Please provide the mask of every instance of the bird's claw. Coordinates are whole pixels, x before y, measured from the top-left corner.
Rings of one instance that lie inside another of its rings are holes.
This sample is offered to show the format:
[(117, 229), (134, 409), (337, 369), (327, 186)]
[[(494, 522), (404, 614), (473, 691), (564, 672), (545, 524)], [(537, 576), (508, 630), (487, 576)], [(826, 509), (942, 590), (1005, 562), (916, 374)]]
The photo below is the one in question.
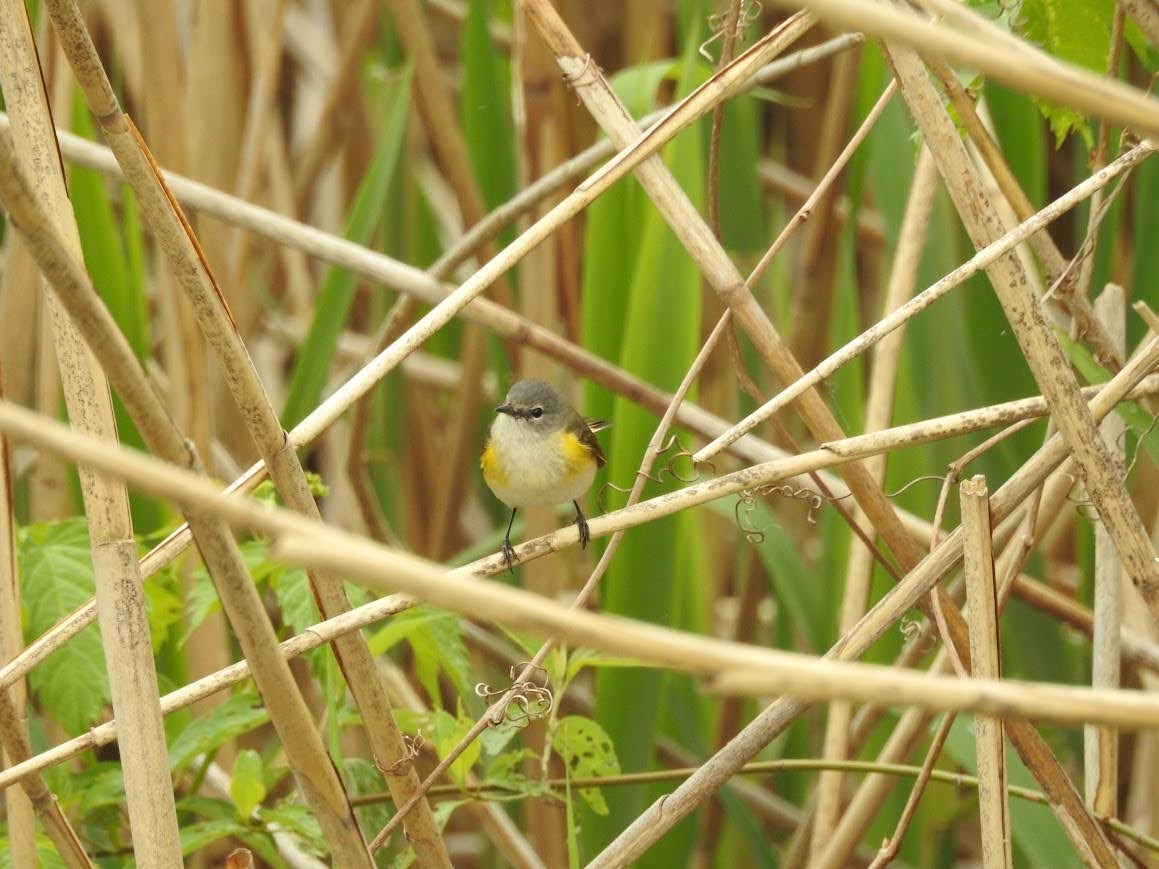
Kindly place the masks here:
[(513, 573), (513, 565), (516, 559), (515, 552), (509, 538), (505, 538), (501, 547), (501, 553), (505, 561), (509, 571)]
[(576, 524), (579, 534), (579, 539), (582, 549), (586, 549), (586, 547), (590, 541), (590, 531), (587, 520), (582, 513), (577, 513), (576, 520)]

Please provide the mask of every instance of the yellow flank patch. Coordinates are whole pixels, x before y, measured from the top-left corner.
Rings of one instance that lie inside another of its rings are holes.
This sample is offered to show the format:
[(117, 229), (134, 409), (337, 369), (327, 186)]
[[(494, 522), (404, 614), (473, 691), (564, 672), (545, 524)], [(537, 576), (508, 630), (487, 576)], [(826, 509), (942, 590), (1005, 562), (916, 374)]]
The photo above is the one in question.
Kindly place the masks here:
[(594, 460), (591, 450), (574, 434), (570, 432), (564, 432), (562, 439), (562, 445), (563, 453), (567, 463), (569, 473), (573, 476), (586, 470)]
[(480, 464), (485, 479), (489, 484), (502, 486), (507, 484), (508, 479), (507, 474), (502, 471), (497, 453), (489, 439), (481, 456)]

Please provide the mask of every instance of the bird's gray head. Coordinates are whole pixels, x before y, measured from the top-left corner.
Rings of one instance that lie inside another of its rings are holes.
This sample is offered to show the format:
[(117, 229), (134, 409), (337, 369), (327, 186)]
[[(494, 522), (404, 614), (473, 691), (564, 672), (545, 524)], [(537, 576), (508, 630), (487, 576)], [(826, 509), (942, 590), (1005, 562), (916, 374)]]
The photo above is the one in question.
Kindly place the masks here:
[(542, 431), (549, 432), (560, 428), (566, 421), (570, 409), (560, 394), (546, 382), (536, 379), (520, 380), (512, 385), (503, 403), (495, 408), (496, 412), (527, 423)]

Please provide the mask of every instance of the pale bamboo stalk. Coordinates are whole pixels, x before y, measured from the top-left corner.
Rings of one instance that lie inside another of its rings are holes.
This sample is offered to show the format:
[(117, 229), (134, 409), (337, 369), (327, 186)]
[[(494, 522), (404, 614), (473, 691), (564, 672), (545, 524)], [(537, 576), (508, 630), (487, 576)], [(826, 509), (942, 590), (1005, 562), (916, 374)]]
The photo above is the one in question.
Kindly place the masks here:
[[(0, 661), (7, 663), (22, 652), (23, 632), (20, 602), (20, 581), (17, 569), (14, 506), (12, 498), (10, 459), (7, 440), (0, 437)], [(11, 864), (15, 866), (36, 866), (36, 821), (32, 804), (27, 794), (21, 789), (12, 788), (5, 791), (5, 812)], [(0, 689), (11, 708), (11, 725), (21, 729), (24, 741), (28, 741), (27, 720), (27, 686), (22, 680), (7, 689)], [(0, 768), (11, 766), (13, 760), (2, 747), (10, 740), (5, 739), (0, 742)], [(3, 385), (0, 381), (0, 397), (4, 396)]]
[[(1094, 314), (1089, 301), (1079, 290), (1078, 270), (1071, 268), (1047, 231), (1040, 231), (1026, 239), (1043, 266), (1046, 282), (1051, 286), (1045, 297), (1059, 302), (1073, 319), (1077, 335), (1091, 346), (1097, 358), (1117, 369), (1122, 364), (1122, 355), (1115, 352), (1107, 332)], [(1035, 210), (1009, 167), (999, 147), (980, 118), (973, 101), (950, 67), (942, 61), (927, 58), (930, 69), (938, 79), (954, 106), (958, 118), (968, 133), (971, 142), (1019, 222), (1024, 222), (1034, 216)], [(1100, 188), (1091, 197), (1092, 213), (1096, 213), (1102, 192)], [(1105, 160), (1091, 168), (1096, 171), (1105, 165)]]
[[(927, 235), (926, 231), (937, 185), (936, 170), (928, 149), (923, 148), (919, 155), (899, 233), (893, 264), (882, 303), (883, 315), (897, 308), (912, 296)], [(904, 332), (898, 331), (874, 346), (869, 387), (864, 417), (866, 430), (873, 431), (888, 427), (893, 411), (893, 399)], [(840, 634), (848, 631), (865, 612), (874, 563), (872, 554), (856, 537), (850, 549), (838, 628)], [(826, 845), (838, 820), (845, 775), (836, 769), (819, 774), (810, 853), (819, 853)], [(832, 704), (827, 718), (823, 755), (826, 760), (844, 759), (847, 755), (852, 706)], [(879, 486), (884, 481), (885, 461), (884, 454), (867, 459), (864, 465)], [(861, 524), (861, 512), (857, 508), (853, 513), (855, 523)]]
[[(801, 377), (801, 368), (726, 252), (659, 157), (640, 164), (636, 176), (661, 214), (736, 320), (750, 338), (767, 366), (784, 383)], [(527, 12), (577, 95), (614, 143), (631, 142), (639, 130), (607, 82), (547, 0), (528, 0)], [(912, 568), (920, 559), (922, 554), (906, 531), (893, 506), (861, 465), (854, 462), (840, 472), (854, 497), (905, 569)], [(816, 390), (802, 394), (797, 407), (808, 428), (820, 441), (840, 438), (844, 435), (833, 414)], [(787, 42), (795, 39), (814, 24), (811, 15), (797, 15), (789, 19), (761, 41)], [(725, 73), (755, 51), (755, 46), (703, 85), (726, 88)], [(666, 126), (667, 118), (653, 130)], [(654, 133), (643, 134), (646, 141)]]
[(37, 274), (35, 262), (17, 236), (5, 239), (5, 254), (0, 278), (4, 291), (0, 296), (0, 322), (5, 324), (0, 350), (0, 366), (4, 371), (5, 394), (14, 401), (31, 405), (36, 365), (37, 341), (40, 331), (42, 301), (37, 282)]
[[(1001, 678), (998, 632), (997, 596), (992, 548), (988, 491), (984, 475), (978, 475), (960, 484), (964, 560), (970, 628), (971, 677), (996, 680)], [(1012, 839), (1006, 790), (1006, 774), (1003, 730), (1001, 720), (985, 715), (975, 717), (974, 726), (979, 786), (979, 804), (983, 867), (1007, 869), (1012, 865)]]
[[(748, 277), (747, 282), (751, 286), (756, 284), (773, 259), (796, 229), (806, 221), (812, 219), (818, 206), (827, 204), (832, 209), (831, 188), (859, 147), (868, 136), (887, 107), (896, 90), (896, 83), (891, 80), (868, 114), (827, 172), (823, 175), (810, 195), (790, 219)], [(806, 333), (814, 331), (816, 327), (809, 327)]]
[[(729, 324), (730, 316), (727, 311), (720, 319), (684, 375), (682, 381), (646, 447), (625, 506), (630, 507), (638, 503), (656, 458), (660, 453), (678, 407), (697, 378), (705, 363)], [(501, 721), (509, 704), (541, 667), (547, 656), (557, 644), (556, 637), (549, 637), (520, 671), (511, 688), (494, 701), (465, 736), (441, 758), (437, 767), (423, 781), (423, 791), (428, 790), (434, 783), (483, 731), (497, 720)], [(588, 604), (609, 567), (622, 539), (623, 531), (618, 529), (613, 534), (598, 563), (570, 605), (572, 609), (581, 609)], [(410, 806), (402, 805), (392, 819), (375, 837), (371, 844), (372, 851), (384, 844)]]
[[(791, 457), (769, 446), (760, 466), (715, 480), (710, 484), (696, 484), (643, 505), (640, 512), (632, 511), (625, 516), (627, 528), (646, 520), (649, 515), (668, 515), (709, 500), (788, 479), (799, 485), (808, 485), (805, 475), (816, 470), (830, 488), (840, 485), (823, 471), (847, 458), (870, 458), (883, 452), (914, 446), (1047, 413), (1044, 399), (1030, 398), (901, 426), (822, 445), (819, 450)], [(91, 601), (63, 619), (49, 632), (32, 643), (19, 658), (0, 668), (0, 689), (22, 676), (94, 620), (95, 612)], [(1085, 621), (1072, 602), (1024, 577), (1015, 587), (1019, 594), (1039, 606), (1051, 600), (1055, 611), (1065, 606), (1073, 625), (1090, 634), (1089, 612)], [(150, 577), (178, 556), (191, 539), (187, 526), (180, 527), (142, 560), (142, 576)], [(515, 548), (521, 559), (537, 558), (564, 547), (563, 530), (526, 542)], [(1155, 669), (1159, 667), (1159, 649), (1154, 649), (1134, 634), (1123, 634), (1126, 650), (1133, 660)], [(1124, 396), (1128, 399), (1159, 395), (1159, 373), (1146, 378)], [(486, 574), (499, 573), (507, 568), (501, 558), (492, 556), (473, 564), (474, 573)], [(260, 479), (254, 474), (257, 465), (225, 491), (235, 494), (251, 491)], [(917, 538), (930, 539), (930, 526), (911, 516), (911, 531)], [(1099, 387), (1087, 387), (1083, 394), (1089, 398), (1097, 394)], [(306, 444), (291, 438), (296, 447)]]
[[(223, 522), (205, 514), (191, 513), (188, 518), (194, 535), (243, 650), (255, 669), (255, 679), (284, 745), (288, 759), (337, 860), (352, 866), (369, 865), (369, 856), (359, 834), (342, 787), (287, 664), (276, 651), (276, 637), (233, 538)], [(24, 179), (15, 169), (15, 158), (10, 141), (0, 136), (0, 194), (15, 226), (21, 231), (77, 329), (86, 334), (91, 348), (102, 355), (105, 370), (146, 442), (153, 451), (183, 466), (197, 467), (196, 455), (162, 406), (140, 364), (97, 295), (81, 265), (69, 253)], [(125, 563), (137, 567), (135, 544), (132, 540), (115, 555)], [(161, 730), (161, 767), (168, 782), (168, 764)], [(149, 635), (145, 624), (135, 636)], [(153, 709), (157, 709), (156, 690), (152, 694)], [(135, 580), (138, 593), (142, 593), (139, 577)]]
[(287, 510), (244, 499), (222, 497), (220, 488), (199, 476), (157, 458), (83, 435), (33, 412), (0, 402), (0, 428), (14, 439), (56, 452), (105, 474), (123, 478), (147, 492), (214, 513), (223, 520), (267, 534), (274, 540), (274, 554), (288, 563), (309, 568), (322, 566), (341, 572), (373, 592), (402, 592), (436, 606), (507, 626), (520, 625), (586, 647), (626, 655), (649, 664), (714, 678), (714, 688), (735, 687), (815, 699), (841, 698), (877, 704), (887, 697), (889, 703), (946, 711), (971, 711), (1002, 716), (1028, 716), (1061, 723), (1105, 722), (1132, 729), (1159, 725), (1159, 698), (1140, 692), (1004, 680), (965, 680), (901, 671), (891, 667), (834, 660), (720, 641), (646, 623), (574, 609), (516, 588), (457, 576), (424, 559), (380, 545)]
[[(1120, 683), (1123, 570), (1112, 541), (1102, 523), (1095, 522), (1094, 630), (1092, 640), (1092, 687), (1118, 687)], [(1110, 728), (1084, 728), (1084, 769), (1085, 799), (1094, 812), (1107, 816), (1117, 816), (1118, 772), (1118, 733)], [(1123, 287), (1109, 283), (1096, 301), (1094, 308), (1107, 332), (1113, 348), (1122, 356), (1126, 348), (1126, 296)], [(1109, 414), (1101, 425), (1102, 438), (1120, 462), (1124, 461), (1122, 438), (1127, 428), (1120, 414)]]
[(1121, 0), (1121, 5), (1136, 22), (1153, 45), (1159, 45), (1159, 9), (1153, 0)]
[[(1072, 450), (1080, 474), (1132, 582), (1139, 588), (1154, 617), (1159, 618), (1159, 561), (1123, 481), (1124, 467), (1107, 448), (1080, 394), (1077, 378), (1029, 286), (1027, 274), (1018, 257), (1012, 253), (996, 259), (986, 270), (1029, 367), (1052, 409), (1052, 418)], [(1007, 231), (982, 188), (956, 129), (916, 52), (887, 49), (887, 57), (893, 66), (910, 109), (936, 159), (952, 200), (975, 244), (980, 248), (999, 240)]]
[[(279, 653), (288, 660), (325, 645), (345, 634), (359, 630), (415, 606), (414, 599), (400, 595), (393, 595), (377, 599), (356, 609), (316, 624), (306, 631), (279, 643)], [(0, 770), (0, 789), (7, 788), (28, 776), (67, 761), (85, 752), (113, 743), (119, 739), (119, 723), (114, 719), (92, 728), (84, 734), (66, 741), (8, 769)], [(164, 695), (159, 702), (164, 715), (183, 709), (253, 677), (250, 662), (244, 659)]]
[[(1131, 127), (1148, 136), (1159, 136), (1159, 101), (1137, 89), (1102, 77), (1051, 56), (1023, 41), (1010, 36), (1000, 40), (958, 28), (932, 23), (917, 14), (867, 0), (777, 0), (777, 5), (806, 9), (837, 28), (862, 31), (869, 36), (895, 41), (899, 45), (941, 57), (952, 63), (960, 64), (987, 74), (996, 80), (1049, 102), (1078, 109), (1087, 114)], [(980, 15), (959, 6), (963, 18), (982, 20)], [(1022, 50), (1016, 54), (1009, 49), (1013, 44)]]
[[(48, 10), (94, 114), (139, 200), (144, 218), (153, 231), (193, 308), (199, 324), (216, 355), (241, 416), (285, 503), (315, 518), (320, 515), (298, 457), (281, 426), (218, 287), (185, 220), (164, 187), (149, 153), (127, 116), (122, 113), (75, 3), (70, 0), (50, 0)], [(389, 769), (406, 756), (406, 748), (376, 673), (369, 649), (362, 635), (349, 635), (336, 642), (333, 649), (363, 719), (365, 729), (380, 768)], [(344, 792), (332, 766), (319, 767), (325, 755), (319, 736), (313, 732), (302, 748), (329, 795), (314, 804), (317, 811), (326, 803), (340, 811), (330, 817), (338, 859), (364, 863), (369, 857), (354, 824)], [(428, 806), (423, 805), (411, 816), (407, 832), (421, 866), (449, 866), (444, 845)], [(320, 611), (327, 617), (350, 609), (340, 577), (323, 573), (310, 575)], [(283, 660), (272, 652), (272, 628), (266, 618), (263, 630), (262, 652), (279, 680), (291, 675)], [(406, 801), (419, 781), (411, 769), (405, 775), (387, 775), (387, 783), (399, 802)], [(289, 720), (304, 724), (308, 719), (300, 692), (293, 691), (302, 707)]]
[[(783, 697), (769, 706), (728, 744), (677, 789), (649, 807), (595, 859), (596, 866), (634, 859), (726, 782), (745, 763), (810, 705), (797, 697)], [(937, 580), (956, 564), (961, 556), (961, 536), (956, 531), (941, 542), (936, 549), (870, 610), (853, 630), (842, 637), (827, 656), (847, 659), (860, 655), (912, 606), (932, 589)], [(1061, 803), (1052, 806), (1069, 831), (1082, 829), (1080, 848), (1097, 848), (1108, 856), (1111, 850), (1087, 813), (1075, 804), (1076, 797), (1053, 757), (1032, 728), (1015, 729), (1013, 722), (1007, 728), (1011, 740), (1026, 743), (1018, 750), (1038, 765), (1054, 763), (1052, 779), (1044, 783)], [(995, 521), (1007, 516), (1067, 456), (1067, 448), (1060, 436), (1054, 436), (1000, 489), (993, 500)], [(1092, 402), (1091, 411), (1100, 420), (1113, 406), (1113, 400), (1159, 362), (1159, 339), (1153, 338), (1142, 351), (1133, 357)]]
[(1155, 150), (1151, 143), (1143, 142), (1069, 191), (1025, 221), (984, 246), (972, 257), (906, 303), (893, 310), (864, 332), (831, 354), (810, 371), (788, 385), (770, 400), (724, 434), (695, 453), (694, 461), (705, 461), (836, 372), (842, 367), (953, 289), (997, 261), (1033, 235), (1152, 154)]
[[(854, 849), (865, 833), (887, 797), (892, 784), (888, 779), (878, 776), (869, 776), (862, 783), (818, 862), (818, 866), (833, 869), (845, 865)], [(1033, 536), (1037, 538), (1048, 528), (1053, 518), (1067, 502), (1066, 496), (1074, 484), (1069, 462), (1065, 462), (1044, 482), (1042, 504), (1034, 520)], [(918, 710), (909, 710), (895, 729), (913, 733), (915, 739), (925, 733), (924, 725), (915, 733), (918, 717), (928, 722), (932, 716)], [(1021, 551), (1019, 539), (1013, 538), (1007, 546), (996, 572), (1004, 576), (1016, 563)], [(878, 761), (901, 760), (909, 753), (897, 754), (907, 744), (890, 736), (889, 746), (878, 755)], [(948, 647), (943, 647), (934, 666), (948, 669)], [(1014, 588), (1015, 582), (1000, 589), (999, 607), (1004, 606), (1008, 593)]]
[[(181, 866), (181, 853), (175, 803), (168, 776), (168, 758), (151, 645), (140, 638), (149, 636), (147, 608), (138, 567), (127, 489), (124, 484), (83, 471), (79, 476), (89, 530), (98, 619), (114, 709), (128, 723), (130, 735), (121, 762), (134, 851), (139, 864), (148, 867)], [(63, 248), (80, 257), (80, 241), (56, 147), (51, 112), (40, 73), (39, 60), (24, 3), (6, 0), (0, 15), (0, 81), (9, 110), (17, 122), (12, 133), (20, 153), (14, 153), (9, 141), (0, 174), (28, 171), (42, 201), (45, 222), (59, 234)], [(46, 292), (69, 418), (78, 429), (115, 442), (117, 435), (108, 383), (100, 365), (55, 297)]]
[[(414, 606), (416, 600), (401, 594), (377, 599), (339, 616), (318, 623), (303, 633), (287, 639), (280, 644), (281, 653), (289, 659), (331, 642), (337, 636), (361, 629)], [(0, 789), (8, 788), (26, 776), (66, 761), (82, 753), (111, 743), (117, 739), (117, 722), (113, 720), (93, 728), (87, 733), (54, 747), (8, 770), (0, 771)], [(170, 693), (160, 700), (164, 715), (184, 708), (251, 677), (248, 661), (242, 660)], [(1159, 673), (1159, 647), (1126, 632), (1123, 639), (1132, 641), (1123, 650), (1140, 665)], [(846, 828), (852, 814), (863, 815), (867, 824), (876, 810), (865, 812), (857, 810), (859, 799), (855, 799), (842, 821), (841, 828)], [(455, 570), (454, 575), (475, 576), (482, 561)], [(852, 835), (849, 846), (853, 847), (861, 834), (860, 830)], [(919, 638), (906, 646), (916, 648), (925, 641)], [(834, 865), (844, 865), (844, 856)], [(7, 680), (0, 680), (0, 686), (6, 685)], [(840, 830), (834, 841), (840, 838)]]

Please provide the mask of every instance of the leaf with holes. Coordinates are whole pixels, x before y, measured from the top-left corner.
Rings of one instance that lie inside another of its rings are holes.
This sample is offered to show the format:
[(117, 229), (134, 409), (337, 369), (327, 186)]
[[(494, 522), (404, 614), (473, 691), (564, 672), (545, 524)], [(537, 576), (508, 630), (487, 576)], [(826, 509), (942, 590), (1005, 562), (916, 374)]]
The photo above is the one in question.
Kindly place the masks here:
[[(552, 749), (559, 755), (566, 765), (570, 776), (577, 778), (618, 775), (620, 767), (611, 739), (597, 721), (581, 716), (568, 716), (558, 721), (551, 738)], [(599, 788), (586, 787), (580, 789), (580, 794), (596, 814), (608, 815), (608, 807)]]

